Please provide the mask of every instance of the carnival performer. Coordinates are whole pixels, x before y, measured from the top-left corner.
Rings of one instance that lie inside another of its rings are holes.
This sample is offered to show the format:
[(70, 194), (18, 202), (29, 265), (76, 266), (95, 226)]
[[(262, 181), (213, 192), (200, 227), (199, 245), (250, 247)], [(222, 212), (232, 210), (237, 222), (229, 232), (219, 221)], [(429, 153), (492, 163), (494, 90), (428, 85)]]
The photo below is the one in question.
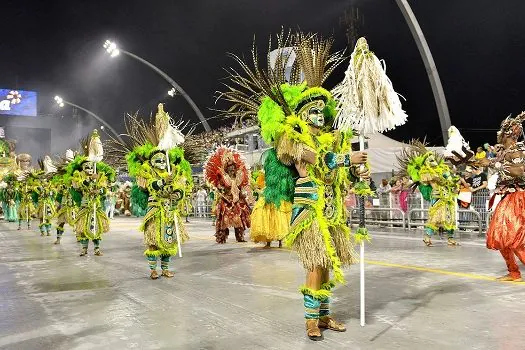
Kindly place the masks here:
[(185, 195), (185, 191), (192, 188), (191, 166), (184, 158), (184, 152), (178, 145), (184, 142), (184, 136), (172, 123), (168, 113), (163, 110), (163, 105), (159, 103), (156, 117), (147, 123), (135, 116), (128, 115), (125, 120), (129, 142), (113, 139), (111, 148), (116, 159), (127, 159), (128, 174), (135, 178), (142, 191), (146, 192), (148, 196), (146, 215), (140, 228), (144, 233), (145, 255), (149, 263), (151, 279), (158, 279), (157, 265), (159, 257), (161, 264), (161, 276), (170, 278), (174, 276), (173, 272), (169, 271), (170, 258), (178, 253), (181, 245), (189, 238), (180, 216), (178, 205)]
[(89, 241), (91, 240), (94, 245), (94, 255), (99, 256), (103, 255), (100, 249), (100, 243), (103, 234), (109, 231), (109, 220), (103, 209), (103, 198), (107, 191), (109, 184), (115, 181), (115, 171), (108, 165), (102, 161), (103, 155), (103, 150), (97, 130), (94, 130), (89, 140), (88, 144), (84, 146), (85, 155), (77, 155), (72, 162), (67, 165), (67, 176), (71, 176), (72, 187), (81, 195), (81, 206), (74, 223), (74, 229), (76, 236), (82, 247), (80, 256), (87, 256)]
[[(251, 215), (251, 223), (250, 236), (252, 241), (258, 243), (266, 243), (265, 248), (270, 248), (272, 241), (277, 240), (279, 243), (279, 247), (282, 247), (282, 240), (288, 235), (291, 217), (293, 196), (295, 185), (293, 179), (297, 174), (288, 174), (288, 168), (283, 168), (278, 165), (279, 161), (275, 149), (270, 149), (264, 153), (261, 158), (265, 170), (260, 171), (254, 183), (254, 188), (258, 189), (257, 196), (257, 201)], [(289, 179), (288, 183), (284, 182), (287, 194), (286, 198), (283, 197), (281, 192), (283, 179)], [(283, 177), (282, 170), (287, 172)], [(268, 172), (268, 177), (266, 177), (266, 169)], [(268, 180), (269, 186), (265, 185)], [(274, 170), (281, 169), (281, 172)], [(273, 198), (277, 195), (277, 199)]]
[[(226, 113), (237, 117), (257, 116), (265, 142), (273, 146), (275, 158), (271, 169), (265, 166), (266, 180), (265, 201), (273, 204), (278, 208), (286, 202), (293, 202), (290, 227), (285, 243), (296, 251), (306, 271), (306, 284), (300, 288), (304, 299), (307, 336), (314, 341), (322, 339), (321, 328), (345, 332), (345, 326), (332, 318), (329, 305), (331, 292), (336, 283), (345, 283), (341, 268), (356, 262), (341, 195), (351, 179), (370, 176), (366, 166), (360, 167), (368, 161), (365, 153), (351, 151), (351, 134), (334, 131), (332, 127), (336, 103), (330, 92), (320, 86), (342, 59), (342, 54), (330, 54), (333, 39), (326, 40), (317, 35), (300, 33), (286, 35), (282, 32), (277, 41), (277, 53), (283, 55), (272, 64), (264, 62), (260, 67), (255, 44), (253, 51), (253, 68), (235, 56), (246, 76), (241, 76), (236, 69), (230, 69), (232, 83), (222, 97), (234, 104)], [(275, 174), (277, 181), (273, 184), (268, 174)], [(291, 73), (285, 67), (292, 61)], [(332, 269), (334, 278), (329, 278)]]
[(39, 227), (41, 236), (50, 236), (51, 226), (51, 221), (54, 217), (56, 213), (55, 200), (56, 194), (56, 190), (52, 183), (51, 178), (57, 169), (49, 156), (45, 156), (44, 160), (39, 162), (41, 170), (38, 175), (34, 189), (36, 196), (38, 205), (36, 210), (38, 218), (40, 222)]
[(31, 220), (35, 212), (35, 205), (33, 195), (33, 182), (28, 175), (32, 172), (31, 163), (32, 157), (28, 154), (23, 153), (16, 156), (17, 168), (15, 173), (17, 177), (16, 190), (20, 199), (20, 203), (18, 207), (18, 230), (21, 230), (23, 221), (27, 222), (27, 228), (31, 229)]
[(17, 212), (20, 200), (18, 191), (17, 190), (17, 176), (13, 173), (9, 173), (5, 175), (0, 184), (2, 187), (0, 191), (0, 199), (2, 203), (2, 207), (4, 215), (4, 220), (10, 222), (16, 222), (18, 219), (18, 214)]
[(525, 111), (514, 118), (508, 117), (502, 122), (497, 134), (498, 150), (495, 158), (478, 160), (481, 166), (491, 166), (498, 174), (497, 186), (494, 194), (489, 203), (489, 208), (497, 195), (503, 197), (495, 209), (487, 233), (486, 245), (488, 249), (499, 250), (507, 265), (508, 274), (497, 279), (504, 281), (521, 281), (521, 274), (515, 256), (525, 265), (525, 144), (519, 140), (523, 135), (523, 123), (525, 119)]
[(78, 209), (81, 204), (81, 194), (72, 188), (72, 176), (68, 176), (66, 170), (67, 165), (72, 161), (73, 161), (75, 156), (73, 150), (67, 150), (65, 156), (64, 161), (58, 168), (57, 174), (53, 177), (52, 182), (55, 186), (57, 193), (56, 201), (58, 205), (56, 216), (57, 219), (56, 224), (56, 240), (53, 244), (60, 244), (62, 236), (64, 232), (64, 227), (66, 223), (70, 226), (74, 228), (74, 224), (78, 213)]
[(205, 176), (207, 183), (214, 187), (217, 196), (215, 232), (216, 242), (221, 244), (226, 243), (229, 233), (229, 227), (233, 227), (234, 229), (237, 242), (245, 242), (244, 235), (246, 229), (250, 227), (250, 215), (251, 211), (248, 199), (248, 192), (251, 192), (250, 183), (250, 175), (245, 163), (240, 154), (233, 149), (222, 146), (219, 146), (209, 158), (204, 166)]
[(428, 149), (421, 141), (413, 140), (398, 159), (401, 170), (399, 174), (402, 177), (408, 177), (414, 182), (413, 188), (418, 187), (423, 198), (431, 203), (428, 214), (428, 218), (425, 228), (425, 232), (423, 241), (427, 247), (433, 246), (431, 238), (437, 231), (441, 230), (448, 235), (447, 244), (450, 246), (456, 246), (460, 244), (454, 239), (454, 231), (456, 228), (456, 201), (459, 190), (460, 179), (437, 153)]

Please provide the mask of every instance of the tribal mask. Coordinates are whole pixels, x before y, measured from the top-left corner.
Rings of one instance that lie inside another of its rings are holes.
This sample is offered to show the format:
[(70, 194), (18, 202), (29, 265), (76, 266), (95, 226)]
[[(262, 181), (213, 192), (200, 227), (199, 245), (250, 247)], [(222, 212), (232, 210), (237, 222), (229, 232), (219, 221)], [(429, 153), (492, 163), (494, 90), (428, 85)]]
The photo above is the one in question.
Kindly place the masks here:
[(302, 120), (304, 120), (313, 126), (318, 128), (322, 128), (325, 124), (324, 107), (325, 109), (325, 101), (321, 99), (314, 99), (303, 104), (300, 108), (297, 114)]
[(88, 175), (93, 175), (94, 171), (94, 163), (90, 161), (87, 161), (82, 164), (82, 170)]
[(166, 158), (165, 154), (158, 152), (160, 153), (156, 153), (151, 157), (150, 162), (151, 166), (152, 166), (157, 169), (162, 170), (166, 170), (167, 167)]
[(501, 127), (497, 134), (497, 142), (502, 143), (504, 138), (510, 138), (517, 141), (523, 134), (523, 129), (522, 124), (525, 119), (525, 112), (523, 112), (514, 118), (508, 117), (501, 123)]

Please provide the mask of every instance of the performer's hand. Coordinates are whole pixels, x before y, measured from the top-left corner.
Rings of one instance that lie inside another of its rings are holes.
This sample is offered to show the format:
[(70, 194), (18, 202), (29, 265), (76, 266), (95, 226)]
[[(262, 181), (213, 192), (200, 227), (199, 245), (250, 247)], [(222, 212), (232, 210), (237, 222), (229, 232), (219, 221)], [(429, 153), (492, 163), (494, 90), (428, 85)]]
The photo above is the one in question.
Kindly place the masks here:
[(369, 169), (365, 166), (359, 166), (358, 168), (357, 166), (355, 172), (357, 176), (358, 176), (362, 179), (367, 180), (370, 178), (370, 169)]
[(366, 164), (366, 163), (368, 160), (368, 156), (366, 152), (353, 152), (351, 156), (351, 163), (354, 164)]

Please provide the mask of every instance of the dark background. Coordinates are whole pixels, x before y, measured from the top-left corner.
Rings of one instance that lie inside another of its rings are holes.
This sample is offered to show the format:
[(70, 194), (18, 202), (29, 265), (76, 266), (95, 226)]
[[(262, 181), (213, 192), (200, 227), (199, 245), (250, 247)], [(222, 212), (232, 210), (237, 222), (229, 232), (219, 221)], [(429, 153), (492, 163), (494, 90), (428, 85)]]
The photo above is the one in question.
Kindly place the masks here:
[[(442, 144), (440, 125), (432, 93), (422, 60), (406, 23), (394, 0), (281, 0), (259, 1), (238, 0), (74, 1), (45, 1), (3, 0), (0, 27), (0, 87), (39, 91), (39, 113), (51, 115), (49, 125), (65, 125), (70, 132), (62, 133), (64, 149), (75, 145), (80, 133), (77, 122), (70, 119), (71, 109), (58, 111), (52, 98), (57, 94), (98, 114), (111, 123), (117, 131), (122, 131), (122, 115), (140, 110), (142, 114), (149, 115), (158, 102), (167, 102), (166, 109), (173, 115), (197, 121), (195, 114), (182, 97), (170, 98), (166, 94), (170, 86), (152, 70), (129, 57), (109, 58), (101, 46), (106, 39), (114, 39), (121, 47), (150, 61), (174, 78), (195, 101), (207, 118), (215, 117), (215, 92), (221, 88), (221, 78), (226, 77), (223, 69), (232, 63), (225, 53), (249, 54), (254, 34), (263, 49), (270, 33), (276, 33), (283, 26), (335, 36), (337, 50), (347, 46), (346, 25), (341, 23), (345, 12), (353, 6), (359, 9), (360, 21), (359, 34), (367, 37), (372, 50), (387, 62), (387, 70), (396, 90), (406, 98), (404, 107), (410, 117), (407, 124), (388, 134), (395, 139), (406, 141), (413, 137), (425, 137), (434, 144)], [(521, 0), (490, 1), (486, 0), (419, 0), (410, 2), (430, 46), (444, 87), (452, 122), (474, 146), (486, 142), (493, 143), (500, 121), (510, 113), (519, 113), (523, 108), (523, 57), (525, 53), (525, 2)], [(331, 87), (342, 79), (346, 64), (333, 75), (327, 86)], [(18, 131), (6, 129), (7, 138), (25, 138)], [(5, 125), (15, 118), (29, 119), (21, 117), (1, 117), (0, 125)], [(214, 126), (225, 124), (225, 120), (216, 119), (209, 121)], [(84, 121), (89, 127), (96, 122)]]

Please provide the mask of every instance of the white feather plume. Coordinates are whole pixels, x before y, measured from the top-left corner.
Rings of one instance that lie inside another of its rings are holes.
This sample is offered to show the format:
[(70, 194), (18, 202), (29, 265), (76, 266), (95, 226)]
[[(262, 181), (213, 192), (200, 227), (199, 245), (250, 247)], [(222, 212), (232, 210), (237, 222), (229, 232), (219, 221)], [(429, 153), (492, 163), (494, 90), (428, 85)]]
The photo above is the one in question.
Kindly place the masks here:
[(338, 112), (333, 126), (341, 131), (356, 130), (361, 133), (368, 134), (390, 130), (405, 123), (408, 116), (402, 108), (400, 99), (386, 73), (384, 61), (380, 61), (369, 48), (365, 38), (360, 38), (357, 42), (354, 50), (351, 55), (350, 62), (343, 81), (333, 89), (332, 93), (338, 102)]
[(467, 156), (463, 150), (463, 146), (470, 151), (470, 146), (465, 140), (458, 129), (454, 126), (450, 126), (448, 130), (448, 142), (444, 154), (447, 157), (451, 157), (455, 155), (451, 152), (454, 151), (463, 157)]
[(90, 140), (88, 148), (88, 160), (92, 162), (99, 162), (103, 160), (103, 147), (97, 130), (95, 129), (92, 134)]
[(163, 110), (163, 105), (159, 103), (155, 121), (160, 137), (159, 143), (157, 147), (161, 150), (168, 151), (174, 148), (185, 141), (184, 136), (181, 131), (177, 129), (174, 123), (171, 119), (168, 113)]
[(44, 171), (46, 174), (53, 173), (57, 171), (57, 168), (53, 163), (52, 159), (47, 155), (44, 158), (43, 163)]

